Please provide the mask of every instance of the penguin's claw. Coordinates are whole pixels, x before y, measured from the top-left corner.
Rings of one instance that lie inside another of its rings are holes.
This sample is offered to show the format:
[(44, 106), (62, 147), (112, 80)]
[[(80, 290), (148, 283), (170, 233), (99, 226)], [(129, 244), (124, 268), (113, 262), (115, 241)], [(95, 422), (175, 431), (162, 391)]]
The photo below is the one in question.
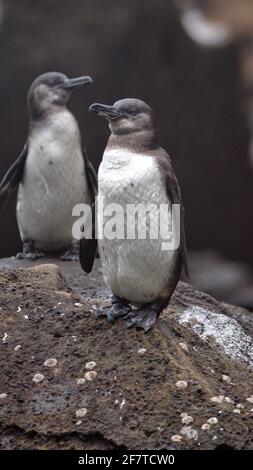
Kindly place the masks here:
[(159, 313), (150, 308), (141, 308), (136, 310), (131, 313), (126, 318), (127, 327), (129, 328), (134, 327), (143, 329), (146, 333), (153, 327), (157, 320), (159, 315)]
[(27, 251), (20, 252), (16, 254), (16, 258), (19, 260), (24, 259), (37, 260), (35, 259), (43, 258), (46, 256), (44, 252), (42, 251), (36, 250), (32, 250), (34, 251), (30, 251), (26, 252)]
[(103, 316), (106, 316), (108, 321), (112, 323), (119, 318), (125, 318), (126, 315), (131, 311), (131, 307), (128, 304), (124, 303), (114, 303), (111, 305), (109, 305), (101, 308), (96, 311), (96, 318), (99, 318)]

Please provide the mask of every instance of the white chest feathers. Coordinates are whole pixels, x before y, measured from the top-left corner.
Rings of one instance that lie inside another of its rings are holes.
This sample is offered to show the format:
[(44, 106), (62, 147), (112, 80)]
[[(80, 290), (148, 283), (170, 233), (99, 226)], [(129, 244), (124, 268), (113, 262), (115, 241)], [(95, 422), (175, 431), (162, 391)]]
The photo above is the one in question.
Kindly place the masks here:
[(72, 210), (74, 205), (80, 203), (87, 202), (89, 196), (81, 147), (81, 141), (78, 126), (72, 114), (67, 111), (50, 116), (43, 126), (36, 127), (32, 132), (28, 144), (28, 153), (22, 182), (19, 188), (17, 208), (18, 223), (22, 240), (33, 240), (36, 246), (45, 249), (56, 249), (71, 242), (73, 225)]
[[(168, 288), (170, 279), (174, 272), (178, 253), (174, 251), (162, 251), (162, 241), (159, 233), (157, 238), (139, 239), (137, 235), (142, 223), (147, 221), (142, 221), (141, 217), (137, 217), (133, 222), (136, 226), (135, 239), (128, 239), (125, 230), (123, 239), (108, 239), (99, 232), (99, 248), (104, 278), (114, 294), (136, 304), (153, 302), (159, 298), (168, 296)], [(121, 206), (125, 216), (123, 224), (127, 224), (127, 213), (129, 205), (135, 205), (139, 204), (159, 207), (162, 204), (168, 204), (169, 202), (166, 190), (159, 167), (155, 159), (151, 156), (133, 153), (123, 149), (105, 151), (98, 175), (99, 194), (98, 196), (99, 202), (103, 201), (104, 209), (110, 204), (117, 204)], [(98, 218), (98, 230), (105, 226), (106, 218), (101, 219), (101, 212)], [(149, 215), (151, 221), (154, 214), (151, 208)]]

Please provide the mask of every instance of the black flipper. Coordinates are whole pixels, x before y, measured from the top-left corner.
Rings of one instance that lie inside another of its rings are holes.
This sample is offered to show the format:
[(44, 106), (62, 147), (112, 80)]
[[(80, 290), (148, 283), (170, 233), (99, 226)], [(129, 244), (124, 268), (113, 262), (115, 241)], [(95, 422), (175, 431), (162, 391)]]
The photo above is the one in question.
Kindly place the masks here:
[[(92, 206), (92, 221), (90, 221), (92, 224), (92, 238), (90, 239), (85, 239), (84, 237), (80, 240), (79, 249), (79, 258), (82, 269), (87, 273), (91, 273), (97, 251), (97, 243), (95, 225), (95, 203), (93, 203)], [(84, 232), (84, 228), (83, 226), (83, 230)]]
[(179, 251), (182, 265), (185, 273), (188, 278), (189, 276), (188, 266), (187, 259), (187, 255), (186, 240), (184, 222), (184, 210), (182, 202), (181, 194), (178, 182), (172, 167), (169, 155), (167, 153), (164, 149), (160, 148), (157, 156), (157, 160), (160, 167), (162, 171), (163, 176), (166, 187), (167, 193), (172, 204), (180, 204), (180, 244)]
[(26, 144), (23, 150), (18, 158), (12, 165), (4, 177), (0, 185), (0, 211), (1, 211), (12, 193), (17, 187), (22, 180), (24, 168), (28, 152), (28, 145)]
[(83, 157), (85, 162), (85, 166), (87, 181), (91, 196), (91, 202), (93, 203), (98, 192), (97, 174), (92, 164), (87, 155), (85, 148), (83, 148)]

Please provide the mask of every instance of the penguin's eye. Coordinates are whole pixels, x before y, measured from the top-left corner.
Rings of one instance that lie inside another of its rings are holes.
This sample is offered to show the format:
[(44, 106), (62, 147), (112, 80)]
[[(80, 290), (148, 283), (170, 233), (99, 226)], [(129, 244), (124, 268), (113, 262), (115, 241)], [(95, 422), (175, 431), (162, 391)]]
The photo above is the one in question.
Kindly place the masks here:
[(128, 114), (131, 116), (136, 116), (137, 115), (137, 111), (134, 109), (132, 109), (128, 111)]

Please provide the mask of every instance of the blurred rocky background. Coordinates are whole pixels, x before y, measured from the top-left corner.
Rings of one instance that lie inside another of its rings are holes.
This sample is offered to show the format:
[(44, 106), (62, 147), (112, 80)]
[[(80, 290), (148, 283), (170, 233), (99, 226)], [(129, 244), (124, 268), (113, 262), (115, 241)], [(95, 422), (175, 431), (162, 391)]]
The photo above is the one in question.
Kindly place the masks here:
[[(122, 97), (138, 97), (147, 101), (156, 111), (162, 144), (170, 154), (180, 182), (186, 211), (186, 225), (193, 284), (227, 302), (234, 302), (253, 310), (253, 211), (253, 146), (251, 137), (253, 124), (253, 0), (176, 0), (168, 2), (161, 0), (74, 0), (45, 0), (41, 3), (30, 0), (0, 0), (0, 56), (1, 62), (0, 85), (0, 179), (16, 158), (24, 144), (27, 128), (26, 92), (34, 78), (44, 72), (54, 70), (61, 71), (71, 76), (89, 74), (94, 77), (94, 85), (73, 95), (69, 107), (78, 118), (90, 159), (98, 166), (108, 135), (106, 124), (89, 115), (87, 106), (95, 100), (110, 103)], [(21, 248), (15, 216), (15, 196), (0, 218), (0, 257), (12, 256)]]

